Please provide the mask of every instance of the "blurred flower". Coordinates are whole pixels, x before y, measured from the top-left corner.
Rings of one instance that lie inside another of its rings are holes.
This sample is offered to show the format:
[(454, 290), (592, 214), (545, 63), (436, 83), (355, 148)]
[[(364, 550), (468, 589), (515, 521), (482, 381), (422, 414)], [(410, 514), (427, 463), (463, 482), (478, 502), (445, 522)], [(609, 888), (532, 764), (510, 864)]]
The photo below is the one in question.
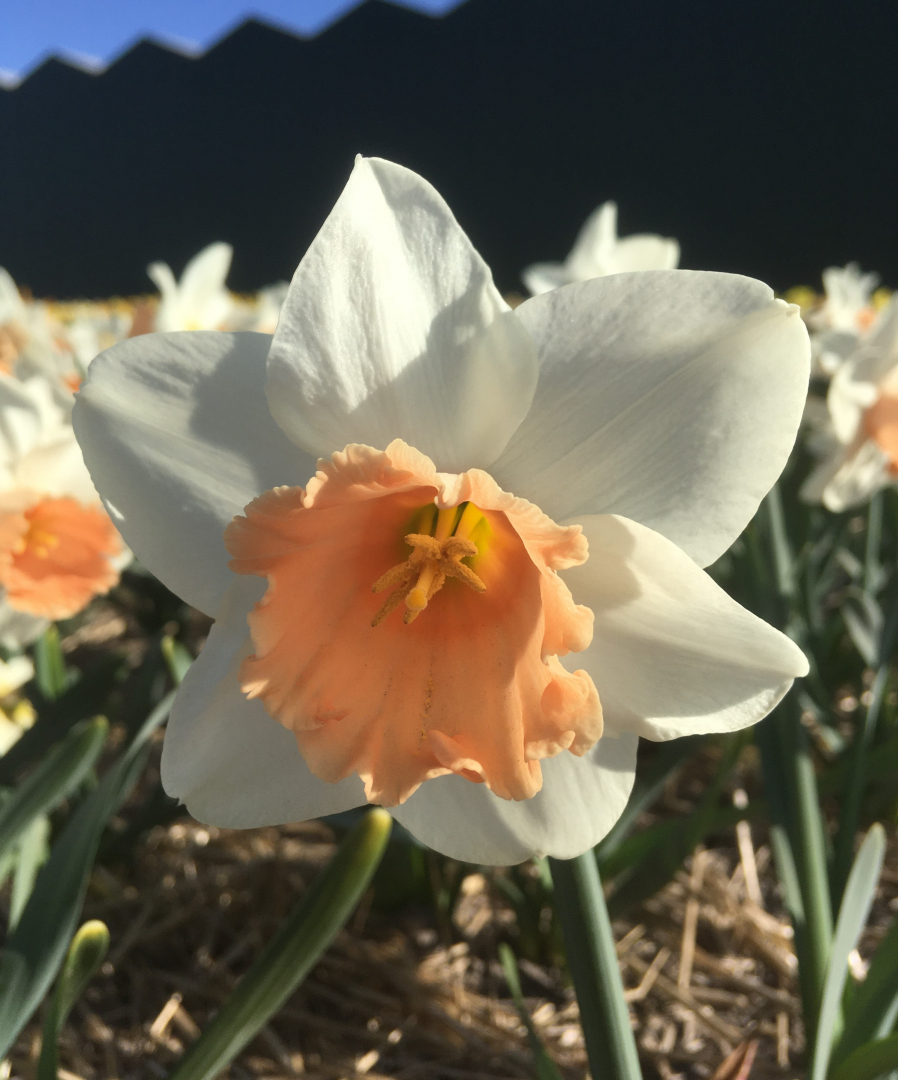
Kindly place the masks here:
[(13, 694), (34, 677), (34, 666), (29, 657), (21, 655), (6, 661), (0, 660), (0, 701), (4, 702), (0, 710), (0, 755), (4, 754), (33, 724), (36, 717), (33, 707), (26, 699), (9, 701)]
[(872, 294), (879, 281), (879, 275), (875, 273), (862, 273), (858, 263), (852, 262), (843, 267), (830, 267), (823, 271), (822, 276), (825, 296), (822, 304), (813, 317), (815, 328), (858, 333), (868, 328), (876, 315), (872, 302)]
[(799, 314), (757, 281), (729, 275), (667, 271), (622, 275), (575, 284), (508, 309), (482, 260), (436, 191), (415, 173), (379, 159), (359, 159), (348, 184), (295, 274), (274, 338), (242, 333), (152, 335), (120, 344), (96, 360), (75, 407), (74, 423), (95, 483), (142, 562), (184, 599), (217, 618), (210, 637), (179, 692), (164, 744), (163, 782), (200, 819), (238, 828), (321, 816), (380, 798), (418, 838), (444, 853), (476, 863), (512, 863), (542, 851), (569, 858), (595, 845), (620, 815), (632, 786), (638, 734), (655, 740), (746, 727), (767, 713), (808, 665), (793, 643), (735, 603), (701, 569), (730, 547), (778, 475), (794, 441), (807, 387), (809, 342)]
[(21, 737), (28, 730), (32, 727), (37, 717), (33, 705), (26, 699), (21, 699), (8, 712), (0, 707), (0, 756), (6, 753)]
[(286, 298), (289, 287), (288, 282), (279, 282), (259, 290), (257, 295), (253, 323), (248, 328), (262, 333), (273, 334), (276, 328), (280, 313)]
[(0, 701), (7, 698), (33, 678), (34, 674), (34, 665), (29, 657), (22, 655), (14, 657), (7, 661), (0, 660)]
[(37, 371), (52, 372), (70, 363), (70, 355), (60, 327), (51, 316), (47, 304), (24, 299), (7, 271), (0, 266), (0, 374), (31, 374)]
[(11, 612), (0, 611), (0, 637), (17, 639), (20, 644), (38, 635), (46, 621), (75, 615), (95, 596), (116, 584), (123, 547), (110, 520), (100, 505), (71, 428), (48, 383), (38, 375), (23, 381), (0, 375), (0, 584), (3, 588), (2, 606)]
[(210, 244), (189, 261), (181, 276), (180, 282), (176, 280), (169, 266), (163, 262), (152, 263), (147, 269), (147, 273), (160, 290), (161, 300), (155, 318), (155, 331), (162, 332), (185, 330), (218, 329), (225, 326), (234, 308), (234, 301), (225, 285), (234, 250), (227, 243)]
[(814, 438), (818, 451), (824, 459), (806, 481), (801, 494), (806, 501), (821, 503), (835, 513), (862, 504), (875, 492), (898, 481), (898, 299), (892, 299), (871, 331), (860, 338), (833, 375), (827, 396), (828, 426)]
[(520, 277), (532, 295), (539, 295), (566, 284), (624, 272), (676, 268), (679, 260), (679, 246), (676, 240), (664, 238), (653, 234), (642, 234), (617, 238), (617, 204), (609, 200), (594, 211), (584, 224), (570, 253), (564, 263), (537, 263), (526, 268)]
[(824, 296), (821, 302), (804, 314), (811, 333), (812, 351), (812, 368), (815, 375), (830, 378), (853, 352), (860, 338), (873, 329), (878, 311), (873, 299), (873, 292), (880, 279), (876, 273), (862, 273), (858, 264), (853, 262), (843, 268), (831, 267), (823, 271)]

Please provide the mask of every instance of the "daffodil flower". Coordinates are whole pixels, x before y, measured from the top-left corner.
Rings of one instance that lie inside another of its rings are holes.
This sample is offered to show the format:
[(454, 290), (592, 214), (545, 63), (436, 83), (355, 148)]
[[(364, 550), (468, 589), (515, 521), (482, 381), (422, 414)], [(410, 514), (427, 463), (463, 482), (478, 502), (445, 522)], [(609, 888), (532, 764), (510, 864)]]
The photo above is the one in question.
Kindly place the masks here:
[(0, 597), (0, 639), (20, 646), (35, 638), (50, 620), (70, 617), (82, 609), (94, 596), (107, 591), (118, 581), (119, 571), (129, 558), (91, 482), (72, 429), (55, 398), (53, 387), (38, 375), (22, 381), (0, 375)]
[(597, 842), (620, 815), (632, 785), (638, 739), (740, 729), (764, 716), (808, 666), (794, 644), (731, 600), (702, 570), (734, 541), (780, 472), (794, 441), (808, 384), (809, 345), (801, 317), (760, 282), (728, 275), (672, 271), (624, 274), (571, 285), (509, 310), (479, 255), (436, 191), (417, 174), (384, 160), (360, 158), (344, 191), (295, 273), (274, 338), (247, 332), (152, 335), (119, 344), (93, 362), (73, 420), (96, 486), (137, 557), (181, 597), (216, 618), (209, 639), (178, 693), (167, 733), (162, 765), (165, 787), (203, 821), (237, 828), (305, 819), (379, 800), (423, 842), (473, 863), (514, 863), (541, 851), (570, 858)]
[(7, 700), (35, 676), (34, 664), (28, 656), (18, 655), (7, 661), (0, 660), (0, 755), (5, 754), (34, 723), (35, 711), (27, 699)]
[(163, 262), (153, 262), (146, 271), (161, 292), (161, 300), (155, 316), (154, 329), (159, 332), (183, 330), (218, 329), (225, 326), (234, 309), (234, 302), (225, 285), (233, 254), (232, 246), (219, 242), (209, 245), (190, 260), (178, 281), (168, 265)]
[(539, 295), (564, 285), (593, 278), (627, 272), (677, 268), (680, 251), (678, 241), (651, 234), (640, 234), (621, 238), (617, 237), (617, 204), (609, 200), (596, 209), (583, 225), (572, 249), (564, 263), (537, 263), (526, 268), (520, 277), (532, 295)]
[(823, 271), (824, 297), (822, 303), (807, 314), (807, 322), (811, 330), (812, 356), (812, 369), (816, 377), (830, 378), (849, 359), (860, 341), (875, 330), (878, 294), (873, 296), (880, 277), (875, 273), (862, 273), (858, 264), (853, 262), (843, 267), (830, 267)]
[(898, 481), (898, 299), (893, 299), (869, 332), (863, 336), (836, 371), (830, 383), (826, 401), (829, 422), (822, 436), (817, 439), (823, 459), (802, 488), (802, 498), (809, 502), (822, 502), (830, 511), (839, 512), (863, 504), (877, 491)]
[(0, 267), (0, 375), (26, 375), (54, 371), (71, 361), (67, 344), (62, 340), (62, 328), (51, 318), (46, 302), (26, 300), (20, 294), (12, 277), (4, 268)]

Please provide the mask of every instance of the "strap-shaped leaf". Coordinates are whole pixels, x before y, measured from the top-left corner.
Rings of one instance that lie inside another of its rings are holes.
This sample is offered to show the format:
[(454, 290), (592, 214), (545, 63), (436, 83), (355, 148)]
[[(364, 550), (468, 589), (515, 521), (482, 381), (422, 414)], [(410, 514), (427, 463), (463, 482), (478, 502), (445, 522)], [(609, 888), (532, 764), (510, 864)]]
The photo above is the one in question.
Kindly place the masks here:
[(9, 965), (24, 964), (26, 975), (15, 986), (0, 979), (0, 1057), (6, 1054), (21, 1029), (28, 1021), (50, 987), (64, 959), (78, 919), (99, 840), (108, 820), (118, 809), (139, 774), (143, 750), (150, 735), (167, 718), (174, 696), (172, 692), (149, 715), (125, 752), (103, 777), (97, 788), (86, 798), (66, 825), (52, 850), (50, 858), (39, 873), (34, 889), (20, 921), (0, 957), (0, 977)]
[(99, 756), (108, 732), (108, 721), (101, 716), (78, 724), (13, 792), (0, 809), (0, 857), (15, 843), (33, 820), (40, 815), (49, 813), (80, 784)]
[(866, 1044), (853, 1052), (831, 1075), (831, 1080), (877, 1080), (892, 1071), (898, 1069), (898, 1033)]
[(11, 893), (8, 932), (12, 931), (18, 923), (30, 897), (38, 872), (49, 856), (50, 820), (42, 814), (34, 818), (23, 833), (13, 854), (15, 861), (15, 869)]
[(516, 958), (511, 949), (503, 942), (499, 947), (499, 957), (515, 1006), (527, 1032), (528, 1041), (534, 1058), (538, 1080), (561, 1080), (560, 1071), (547, 1052), (536, 1030), (522, 994)]
[(878, 823), (871, 827), (857, 855), (848, 880), (834, 935), (817, 1027), (809, 1080), (825, 1080), (835, 1037), (841, 999), (847, 976), (849, 955), (856, 946), (867, 920), (882, 866), (885, 850), (885, 831)]
[(289, 997), (334, 938), (352, 912), (379, 864), (390, 833), (391, 817), (385, 810), (375, 809), (368, 812), (343, 841), (331, 862), (315, 881), (304, 898), (271, 940), (172, 1075), (170, 1080), (210, 1080), (219, 1075)]
[(845, 1024), (842, 1036), (833, 1055), (833, 1061), (838, 1064), (861, 1046), (877, 1038), (888, 1035), (898, 1012), (898, 916), (892, 922), (886, 935), (875, 952), (865, 979), (856, 989), (849, 1009), (845, 1017)]

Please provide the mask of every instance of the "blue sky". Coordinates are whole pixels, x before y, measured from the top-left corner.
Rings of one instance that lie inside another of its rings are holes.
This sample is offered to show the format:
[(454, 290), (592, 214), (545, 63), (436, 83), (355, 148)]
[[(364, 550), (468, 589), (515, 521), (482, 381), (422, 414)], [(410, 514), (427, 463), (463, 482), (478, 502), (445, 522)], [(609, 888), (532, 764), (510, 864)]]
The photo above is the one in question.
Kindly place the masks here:
[[(318, 31), (358, 4), (358, 0), (221, 0), (0, 0), (0, 75), (6, 83), (22, 77), (49, 53), (65, 54), (92, 65), (109, 61), (135, 39), (150, 34), (180, 46), (199, 50), (213, 43), (224, 31), (252, 14), (308, 35)], [(460, 0), (403, 0), (403, 6), (438, 15), (452, 9)]]

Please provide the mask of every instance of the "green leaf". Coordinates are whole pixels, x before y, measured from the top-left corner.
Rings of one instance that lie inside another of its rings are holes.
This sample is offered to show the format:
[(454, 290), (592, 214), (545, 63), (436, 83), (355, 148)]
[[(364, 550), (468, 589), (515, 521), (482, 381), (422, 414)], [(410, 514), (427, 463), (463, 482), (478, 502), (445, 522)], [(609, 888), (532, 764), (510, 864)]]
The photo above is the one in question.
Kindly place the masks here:
[(871, 691), (871, 699), (865, 711), (863, 722), (858, 725), (849, 755), (850, 765), (842, 792), (837, 832), (835, 836), (832, 873), (832, 888), (834, 907), (839, 908), (852, 863), (854, 844), (859, 825), (862, 799), (866, 789), (867, 775), (867, 763), (874, 740), (879, 715), (888, 685), (891, 668), (887, 662), (882, 664), (876, 674)]
[(193, 662), (193, 658), (185, 647), (170, 636), (162, 638), (161, 648), (173, 682), (176, 686), (180, 685)]
[(830, 1080), (876, 1080), (893, 1070), (898, 1069), (898, 1033), (866, 1044), (856, 1050), (838, 1067), (832, 1072)]
[(91, 920), (83, 925), (74, 936), (58, 979), (55, 993), (44, 1023), (42, 1049), (37, 1071), (37, 1080), (56, 1080), (58, 1069), (58, 1040), (67, 1018), (77, 1000), (102, 963), (108, 950), (110, 938), (108, 929), (104, 923), (98, 920)]
[(100, 837), (108, 820), (118, 809), (138, 777), (144, 748), (151, 734), (167, 718), (174, 696), (172, 691), (149, 715), (124, 753), (106, 773), (95, 790), (82, 803), (66, 825), (53, 847), (50, 858), (39, 873), (34, 889), (19, 923), (0, 955), (0, 974), (10, 962), (6, 957), (15, 954), (25, 963), (26, 975), (23, 984), (11, 991), (0, 981), (0, 1057), (4, 1056), (47, 992), (63, 961), (77, 922)]
[(849, 953), (856, 947), (870, 911), (883, 862), (886, 841), (884, 829), (877, 823), (872, 826), (862, 844), (849, 877), (835, 930), (824, 986), (809, 1076), (811, 1080), (825, 1080), (834, 1043), (838, 1035), (840, 1004), (848, 972)]
[(35, 679), (43, 697), (48, 701), (54, 701), (64, 693), (68, 684), (68, 676), (64, 658), (61, 650), (59, 632), (56, 624), (51, 624), (36, 643), (34, 649)]
[(62, 738), (79, 722), (102, 712), (108, 695), (109, 688), (123, 664), (117, 657), (109, 657), (98, 663), (97, 667), (84, 675), (56, 701), (43, 704), (38, 703), (38, 720), (0, 759), (0, 784), (11, 785), (24, 767), (42, 759), (49, 749)]
[[(722, 810), (717, 803), (726, 781), (736, 764), (751, 732), (739, 732), (728, 737), (714, 778), (708, 786), (700, 803), (692, 813), (671, 823), (664, 822), (655, 827), (651, 837), (643, 838), (644, 834), (638, 834), (625, 841), (607, 858), (623, 879), (615, 888), (607, 904), (614, 919), (655, 893), (671, 880), (698, 843), (716, 827)], [(728, 806), (723, 820), (736, 822), (745, 814)], [(632, 871), (626, 875), (620, 874), (625, 860)], [(603, 866), (603, 873), (607, 875), (609, 869)]]
[[(618, 875), (642, 864), (658, 854), (667, 866), (668, 880), (674, 875), (690, 852), (688, 841), (694, 825), (689, 817), (678, 817), (658, 822), (643, 829), (624, 839), (608, 853), (597, 848), (597, 859), (605, 882), (613, 881)], [(715, 808), (714, 814), (704, 819), (702, 832), (695, 843), (702, 842), (708, 835), (726, 832), (734, 828), (739, 821), (762, 819), (765, 807), (763, 800), (753, 800), (747, 807), (723, 806)], [(673, 859), (669, 858), (672, 851), (678, 852)]]
[(25, 991), (27, 983), (27, 965), (23, 957), (18, 954), (4, 951), (0, 956), (0, 1030), (5, 1030), (17, 1022), (16, 1012), (18, 999)]
[(561, 1080), (561, 1074), (558, 1068), (547, 1052), (534, 1026), (521, 990), (517, 964), (514, 954), (507, 944), (503, 943), (499, 945), (499, 958), (516, 1008), (520, 1018), (526, 1029), (529, 1044), (534, 1057), (538, 1080)]
[(663, 792), (665, 787), (704, 741), (704, 736), (688, 736), (661, 744), (645, 772), (638, 770), (634, 787), (623, 813), (611, 830), (594, 850), (604, 876), (614, 875), (608, 870), (607, 861), (628, 837), (641, 814), (650, 807)]
[(21, 836), (15, 856), (15, 872), (12, 887), (8, 931), (12, 931), (18, 923), (33, 889), (37, 874), (49, 855), (50, 820), (44, 815), (39, 815), (32, 820)]
[(22, 833), (36, 817), (50, 812), (78, 787), (98, 758), (108, 733), (108, 721), (101, 716), (76, 725), (64, 740), (56, 746), (28, 777), (20, 784), (0, 809), (0, 857), (17, 841)]
[(898, 916), (892, 922), (887, 933), (874, 954), (866, 977), (856, 989), (849, 1009), (846, 1014), (843, 1034), (833, 1055), (833, 1061), (838, 1064), (865, 1043), (889, 1034), (898, 1014)]
[(342, 928), (370, 881), (381, 859), (389, 837), (392, 820), (387, 811), (378, 808), (369, 811), (341, 843), (334, 857), (256, 960), (206, 1029), (187, 1052), (169, 1080), (210, 1080), (220, 1074), (290, 996)]

